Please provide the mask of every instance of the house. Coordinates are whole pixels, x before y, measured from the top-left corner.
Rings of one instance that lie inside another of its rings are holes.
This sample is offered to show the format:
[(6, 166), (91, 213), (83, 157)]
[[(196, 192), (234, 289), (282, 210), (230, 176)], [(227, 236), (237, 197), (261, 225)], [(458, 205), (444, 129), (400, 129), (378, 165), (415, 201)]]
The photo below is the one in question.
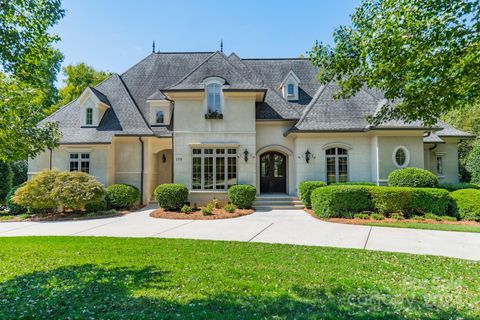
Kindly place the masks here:
[(157, 184), (176, 182), (189, 186), (191, 203), (201, 204), (213, 198), (224, 199), (229, 186), (236, 184), (255, 184), (259, 193), (280, 193), (296, 195), (298, 184), (305, 180), (321, 180), (329, 182), (368, 181), (385, 185), (389, 173), (395, 169), (410, 166), (428, 169), (438, 175), (441, 182), (458, 182), (458, 164), (457, 145), (460, 140), (471, 136), (442, 122), (428, 129), (420, 123), (404, 123), (396, 120), (374, 127), (367, 122), (366, 116), (375, 114), (384, 101), (380, 92), (364, 89), (350, 99), (333, 99), (336, 88), (334, 84), (321, 85), (316, 79), (316, 70), (307, 59), (242, 59), (233, 53), (227, 56), (222, 52), (164, 52), (151, 54), (122, 74), (114, 74), (94, 88), (87, 88), (80, 96), (43, 121), (56, 121), (62, 134), (59, 148), (44, 152), (29, 162), (29, 175), (34, 174), (45, 168), (86, 171), (105, 184), (125, 183), (137, 186), (141, 191), (143, 203), (150, 201)]

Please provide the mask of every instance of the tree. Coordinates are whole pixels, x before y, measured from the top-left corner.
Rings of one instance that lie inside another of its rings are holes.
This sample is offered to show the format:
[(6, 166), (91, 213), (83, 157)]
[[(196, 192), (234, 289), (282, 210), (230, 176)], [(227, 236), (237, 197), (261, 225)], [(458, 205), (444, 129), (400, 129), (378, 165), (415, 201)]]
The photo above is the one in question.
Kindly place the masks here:
[(12, 172), (9, 165), (6, 163), (2, 161), (0, 161), (0, 204), (4, 204), (6, 196), (12, 187)]
[(351, 26), (341, 26), (334, 31), (334, 47), (318, 43), (313, 48), (309, 55), (313, 64), (319, 68), (319, 79), (324, 83), (335, 81), (340, 87), (337, 97), (349, 97), (365, 86), (383, 91), (386, 99), (384, 104), (377, 114), (369, 119), (374, 125), (393, 118), (409, 122), (421, 119), (426, 125), (433, 125), (439, 117), (450, 111), (478, 101), (480, 96), (480, 81), (478, 74), (480, 67), (480, 2), (476, 0), (363, 0), (351, 18)]
[(58, 142), (59, 134), (55, 124), (49, 123), (38, 126), (39, 121), (45, 117), (45, 112), (52, 104), (56, 102), (57, 92), (54, 84), (62, 59), (60, 52), (53, 47), (53, 43), (59, 40), (58, 36), (49, 33), (48, 29), (55, 24), (63, 17), (64, 13), (60, 6), (60, 0), (11, 0), (0, 3), (0, 99), (2, 103), (0, 107), (0, 159), (6, 162), (24, 159), (34, 156), (48, 147), (54, 147)]
[(465, 166), (468, 171), (471, 175), (471, 182), (474, 183), (480, 183), (480, 140), (477, 140), (473, 145), (471, 150), (466, 158), (465, 162)]
[(60, 98), (57, 107), (64, 105), (77, 98), (89, 86), (94, 86), (109, 77), (111, 73), (107, 71), (97, 71), (92, 67), (84, 63), (80, 63), (75, 65), (69, 65), (63, 68), (63, 73), (66, 77), (65, 81), (65, 86), (59, 90), (59, 96)]

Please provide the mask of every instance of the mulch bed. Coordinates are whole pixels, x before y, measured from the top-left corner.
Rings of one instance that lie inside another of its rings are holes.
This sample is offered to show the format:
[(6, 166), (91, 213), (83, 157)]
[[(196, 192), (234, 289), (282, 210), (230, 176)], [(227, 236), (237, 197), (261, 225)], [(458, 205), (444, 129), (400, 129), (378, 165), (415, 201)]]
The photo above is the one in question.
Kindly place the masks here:
[(156, 218), (173, 219), (178, 219), (201, 220), (208, 220), (223, 219), (234, 218), (251, 214), (256, 211), (252, 209), (237, 209), (232, 213), (227, 212), (223, 209), (212, 209), (212, 215), (204, 216), (200, 209), (192, 211), (191, 213), (186, 213), (175, 211), (167, 211), (161, 208), (160, 208), (150, 213), (150, 217)]
[(364, 219), (350, 218), (320, 218), (314, 214), (313, 210), (309, 209), (303, 209), (313, 217), (323, 221), (338, 223), (350, 224), (363, 225), (370, 222), (380, 223), (385, 222), (408, 223), (414, 223), (437, 224), (463, 225), (480, 226), (480, 222), (472, 221), (439, 221), (431, 219), (419, 220), (406, 219), (402, 220), (388, 218), (383, 219), (385, 220)]

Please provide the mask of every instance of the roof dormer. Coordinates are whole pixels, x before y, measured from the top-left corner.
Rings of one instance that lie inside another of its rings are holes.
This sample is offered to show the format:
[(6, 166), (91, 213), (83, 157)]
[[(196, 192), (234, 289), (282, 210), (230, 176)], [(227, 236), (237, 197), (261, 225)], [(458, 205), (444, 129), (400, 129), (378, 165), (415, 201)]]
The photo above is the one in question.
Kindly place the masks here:
[(170, 125), (170, 121), (173, 107), (173, 103), (165, 97), (161, 91), (157, 90), (157, 91), (147, 98), (147, 103), (149, 106), (149, 121), (151, 126), (158, 127)]
[(81, 124), (82, 127), (97, 127), (99, 124), (106, 110), (111, 107), (110, 103), (106, 95), (91, 87), (87, 87), (77, 100), (76, 104), (77, 104), (80, 110), (80, 114)]
[(294, 101), (298, 100), (299, 95), (298, 92), (299, 88), (300, 80), (295, 74), (292, 70), (286, 75), (286, 76), (283, 80), (280, 85), (280, 89), (282, 92), (283, 97), (289, 101)]

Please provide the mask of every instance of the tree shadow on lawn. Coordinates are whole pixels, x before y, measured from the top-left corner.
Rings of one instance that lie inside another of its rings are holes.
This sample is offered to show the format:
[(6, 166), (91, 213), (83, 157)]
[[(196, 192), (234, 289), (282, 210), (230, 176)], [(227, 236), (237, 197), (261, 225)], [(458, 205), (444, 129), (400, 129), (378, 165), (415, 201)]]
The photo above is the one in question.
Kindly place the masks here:
[(36, 272), (19, 276), (0, 283), (0, 319), (61, 319), (65, 318), (76, 319), (160, 319), (230, 319), (285, 318), (310, 319), (314, 318), (327, 319), (450, 319), (454, 318), (473, 319), (462, 312), (449, 308), (439, 308), (429, 304), (423, 299), (390, 299), (388, 293), (376, 288), (362, 288), (364, 294), (357, 294), (338, 287), (331, 289), (294, 287), (287, 293), (282, 293), (266, 291), (260, 295), (244, 290), (208, 295), (203, 292), (185, 292), (181, 285), (169, 279), (170, 273), (161, 271), (154, 267), (138, 269), (132, 268), (106, 268), (88, 264), (83, 265), (62, 267), (53, 270)]

